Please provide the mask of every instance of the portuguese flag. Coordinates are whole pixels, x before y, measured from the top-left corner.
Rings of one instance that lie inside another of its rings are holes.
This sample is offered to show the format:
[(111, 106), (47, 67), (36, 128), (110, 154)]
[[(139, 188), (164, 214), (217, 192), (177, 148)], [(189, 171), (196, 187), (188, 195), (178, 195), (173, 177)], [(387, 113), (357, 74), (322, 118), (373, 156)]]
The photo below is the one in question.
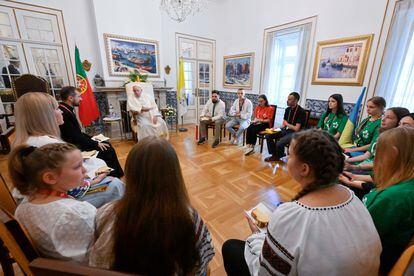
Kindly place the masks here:
[(99, 118), (99, 112), (95, 98), (93, 94), (92, 89), (82, 65), (78, 48), (75, 45), (75, 54), (76, 74), (76, 78), (77, 86), (80, 91), (82, 99), (79, 106), (79, 116), (80, 120), (84, 126), (88, 126), (95, 120)]

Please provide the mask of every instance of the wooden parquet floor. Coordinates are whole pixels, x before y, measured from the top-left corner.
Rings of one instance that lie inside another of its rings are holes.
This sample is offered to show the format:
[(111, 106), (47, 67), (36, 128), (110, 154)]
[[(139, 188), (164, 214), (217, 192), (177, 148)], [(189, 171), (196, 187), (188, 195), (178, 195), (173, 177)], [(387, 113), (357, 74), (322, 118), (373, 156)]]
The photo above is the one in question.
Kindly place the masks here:
[[(259, 152), (259, 146), (256, 147), (256, 153), (245, 158), (242, 146), (230, 145), (226, 138), (215, 150), (211, 148), (212, 139), (203, 145), (197, 146), (195, 138), (195, 126), (190, 124), (188, 132), (178, 133), (171, 133), (170, 140), (178, 154), (186, 184), (192, 204), (199, 212), (211, 232), (216, 252), (214, 259), (210, 264), (211, 275), (226, 275), (223, 264), (221, 253), (222, 244), (229, 238), (244, 239), (251, 233), (243, 213), (260, 202), (264, 202), (270, 205), (275, 205), (279, 202), (291, 199), (300, 188), (298, 183), (292, 180), (282, 162), (270, 164), (262, 160), (267, 154), (266, 145), (262, 156)], [(113, 145), (117, 152), (120, 162), (124, 165), (128, 152), (135, 143), (131, 141), (113, 141)], [(7, 156), (0, 156), (0, 168), (3, 175), (6, 171)], [(6, 181), (10, 182), (6, 173)]]

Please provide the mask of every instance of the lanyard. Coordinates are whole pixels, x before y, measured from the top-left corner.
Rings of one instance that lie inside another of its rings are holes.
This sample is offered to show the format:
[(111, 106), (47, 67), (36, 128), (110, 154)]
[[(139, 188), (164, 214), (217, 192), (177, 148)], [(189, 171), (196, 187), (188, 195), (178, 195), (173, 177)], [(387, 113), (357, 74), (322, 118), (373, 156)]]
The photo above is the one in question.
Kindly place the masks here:
[(297, 104), (295, 111), (293, 115), (292, 121), (290, 123), (290, 117), (292, 109), (292, 108), (289, 110), (288, 121), (289, 124), (294, 124), (294, 122), (298, 108), (299, 107)]
[(74, 113), (74, 111), (72, 111), (65, 106), (66, 105), (59, 104), (59, 106), (65, 109), (72, 114), (76, 116)]
[(51, 195), (63, 198), (73, 198), (70, 196), (66, 194), (68, 193), (60, 192), (55, 190), (49, 189), (38, 189), (36, 192), (39, 194), (47, 195)]

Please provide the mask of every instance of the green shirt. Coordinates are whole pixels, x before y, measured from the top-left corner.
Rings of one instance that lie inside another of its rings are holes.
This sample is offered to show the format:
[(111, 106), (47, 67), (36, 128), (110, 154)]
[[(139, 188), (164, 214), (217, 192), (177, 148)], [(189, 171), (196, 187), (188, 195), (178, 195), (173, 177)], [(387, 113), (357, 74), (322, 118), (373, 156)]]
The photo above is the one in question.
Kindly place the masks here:
[(371, 215), (382, 242), (383, 250), (383, 257), (393, 256), (397, 253), (396, 258), (402, 253), (410, 241), (414, 234), (414, 178), (391, 186), (381, 191), (374, 189), (363, 198), (363, 202), (366, 206)]
[(327, 112), (324, 112), (320, 118), (317, 127), (322, 129), (326, 131), (333, 136), (338, 133), (342, 133), (345, 127), (348, 118), (346, 115), (342, 114), (338, 115), (338, 116), (334, 113), (331, 112), (327, 117)]
[(381, 118), (378, 118), (378, 119), (374, 121), (370, 121), (371, 116), (362, 121), (356, 129), (355, 134), (354, 144), (358, 147), (364, 146), (370, 144), (377, 130), (380, 128), (381, 124)]

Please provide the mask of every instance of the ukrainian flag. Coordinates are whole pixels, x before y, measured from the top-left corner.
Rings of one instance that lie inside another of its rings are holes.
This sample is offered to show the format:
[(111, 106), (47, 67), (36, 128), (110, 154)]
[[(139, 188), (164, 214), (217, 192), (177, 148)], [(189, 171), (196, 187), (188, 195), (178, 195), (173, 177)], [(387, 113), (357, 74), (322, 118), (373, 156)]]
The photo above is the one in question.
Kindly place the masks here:
[(344, 148), (348, 148), (352, 146), (354, 146), (353, 141), (353, 136), (354, 130), (357, 124), (358, 118), (359, 113), (362, 102), (364, 98), (365, 90), (366, 92), (366, 87), (363, 87), (362, 91), (353, 109), (348, 118), (348, 120), (342, 133), (338, 142), (341, 147)]

